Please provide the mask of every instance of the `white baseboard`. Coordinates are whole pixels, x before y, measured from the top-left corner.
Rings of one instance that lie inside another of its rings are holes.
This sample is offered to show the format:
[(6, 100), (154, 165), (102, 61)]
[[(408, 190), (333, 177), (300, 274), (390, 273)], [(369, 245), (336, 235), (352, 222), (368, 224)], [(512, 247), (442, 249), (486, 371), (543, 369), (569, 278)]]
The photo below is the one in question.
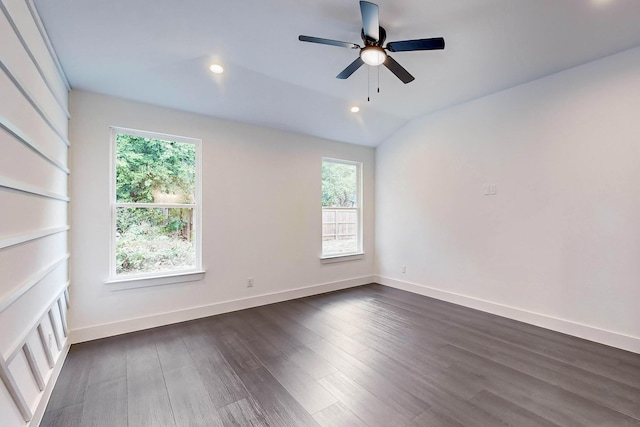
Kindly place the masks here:
[(70, 343), (78, 343), (166, 325), (255, 307), (289, 300), (364, 285), (374, 282), (376, 276), (371, 275), (294, 289), (227, 301), (144, 317), (136, 318), (71, 330)]
[(64, 346), (53, 369), (47, 382), (31, 420), (25, 427), (36, 427), (40, 425), (54, 388), (62, 369), (70, 348), (69, 342), (67, 341)]
[(626, 335), (571, 321), (557, 318), (489, 301), (450, 292), (426, 286), (381, 276), (375, 276), (375, 282), (387, 286), (426, 296), (464, 306), (548, 329), (618, 348), (640, 354), (640, 338)]

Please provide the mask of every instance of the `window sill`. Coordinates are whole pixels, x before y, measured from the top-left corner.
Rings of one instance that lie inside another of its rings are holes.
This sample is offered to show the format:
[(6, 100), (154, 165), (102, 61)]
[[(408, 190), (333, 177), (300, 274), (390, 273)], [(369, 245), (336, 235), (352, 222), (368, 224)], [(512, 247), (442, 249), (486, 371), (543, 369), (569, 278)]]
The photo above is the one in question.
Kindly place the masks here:
[(340, 255), (321, 256), (320, 260), (322, 264), (327, 264), (359, 260), (363, 259), (365, 254), (363, 253), (356, 253)]
[(109, 289), (109, 290), (114, 291), (164, 285), (189, 282), (202, 280), (206, 271), (200, 270), (198, 271), (189, 271), (176, 273), (172, 273), (165, 275), (158, 276), (136, 277), (109, 280), (105, 282)]

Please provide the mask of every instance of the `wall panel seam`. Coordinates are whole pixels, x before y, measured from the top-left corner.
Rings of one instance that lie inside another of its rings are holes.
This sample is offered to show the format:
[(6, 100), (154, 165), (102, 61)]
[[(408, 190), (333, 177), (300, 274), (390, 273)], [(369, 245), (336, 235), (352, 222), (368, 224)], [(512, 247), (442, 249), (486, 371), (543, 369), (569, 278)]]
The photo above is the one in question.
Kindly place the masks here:
[(46, 198), (53, 199), (65, 202), (69, 202), (70, 201), (69, 197), (44, 190), (42, 190), (30, 185), (21, 183), (20, 182), (3, 177), (0, 177), (0, 188), (5, 188), (29, 194)]
[(48, 51), (58, 71), (59, 76), (68, 91), (71, 90), (70, 84), (53, 46), (47, 33), (43, 23), (32, 0), (25, 0), (26, 3), (33, 20)]
[(70, 171), (66, 166), (56, 160), (48, 154), (34, 141), (22, 132), (5, 117), (0, 115), (0, 127), (3, 129), (13, 137), (28, 147), (41, 157), (63, 172), (68, 175)]
[(6, 248), (24, 243), (42, 238), (63, 232), (67, 231), (71, 228), (67, 225), (65, 226), (45, 229), (34, 232), (22, 234), (0, 239), (0, 249)]
[(70, 114), (63, 101), (61, 101), (51, 85), (51, 83), (44, 73), (41, 67), (16, 24), (6, 8), (6, 7), (2, 1), (0, 1), (0, 6), (9, 23), (27, 55), (28, 55), (43, 81), (47, 87), (50, 93), (55, 100), (59, 107), (64, 113), (69, 120)]
[(68, 147), (71, 145), (67, 139), (62, 133), (53, 123), (50, 119), (45, 113), (34, 99), (29, 92), (15, 75), (8, 68), (4, 62), (0, 59), (0, 67), (13, 83), (17, 89), (21, 92), (24, 97), (50, 128), (59, 138), (62, 143), (63, 143)]
[(33, 275), (15, 289), (6, 297), (0, 302), (0, 313), (1, 313), (23, 296), (31, 289), (47, 277), (52, 272), (69, 259), (69, 254), (67, 254), (53, 262), (38, 272)]

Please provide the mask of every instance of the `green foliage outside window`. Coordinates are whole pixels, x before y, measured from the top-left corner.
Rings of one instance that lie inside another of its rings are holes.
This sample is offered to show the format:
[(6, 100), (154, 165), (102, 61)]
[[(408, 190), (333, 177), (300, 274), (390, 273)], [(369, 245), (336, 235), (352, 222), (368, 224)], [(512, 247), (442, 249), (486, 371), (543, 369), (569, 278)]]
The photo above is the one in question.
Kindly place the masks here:
[(322, 207), (356, 207), (358, 203), (357, 196), (358, 191), (357, 186), (357, 166), (353, 165), (328, 161), (322, 161)]
[[(196, 148), (194, 144), (139, 137), (131, 135), (119, 134), (116, 137), (116, 202), (130, 204), (116, 209), (116, 274), (131, 274), (186, 269), (195, 267), (195, 255), (193, 217), (193, 207), (180, 207), (180, 204), (191, 204), (195, 202), (196, 172)], [(135, 203), (146, 203), (179, 204), (175, 207), (152, 208), (148, 207), (136, 207)]]
[(194, 199), (196, 178), (195, 157), (195, 144), (184, 143), (119, 134), (116, 138), (116, 201), (120, 203), (130, 202), (137, 203), (154, 203), (153, 191), (180, 196), (178, 203), (192, 203)]

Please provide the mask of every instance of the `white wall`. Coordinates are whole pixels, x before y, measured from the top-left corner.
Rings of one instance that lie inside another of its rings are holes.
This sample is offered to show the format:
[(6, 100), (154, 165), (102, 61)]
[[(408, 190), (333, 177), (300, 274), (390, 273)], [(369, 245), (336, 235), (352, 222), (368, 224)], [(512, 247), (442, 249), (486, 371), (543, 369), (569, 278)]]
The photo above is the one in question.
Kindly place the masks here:
[(0, 146), (2, 150), (0, 157), (0, 278), (0, 426), (9, 427), (38, 424), (68, 349), (65, 323), (67, 304), (65, 292), (68, 285), (67, 210), (67, 144), (67, 85), (63, 75), (58, 70), (54, 52), (50, 51), (37, 14), (30, 0), (0, 0)]
[[(382, 283), (489, 311), (608, 344), (640, 352), (640, 223), (640, 47), (416, 120), (379, 146), (376, 153), (376, 267)], [(484, 185), (497, 185), (497, 196), (484, 196)], [(401, 265), (406, 265), (406, 274), (401, 273)]]
[[(70, 135), (73, 145), (70, 151), (71, 174), (71, 274), (75, 304), (71, 311), (72, 341), (80, 341), (334, 289), (368, 283), (372, 280), (373, 265), (374, 149), (340, 143), (181, 112), (86, 92), (73, 90), (70, 97), (71, 120)], [(203, 281), (116, 291), (104, 283), (108, 276), (110, 223), (109, 170), (109, 125), (203, 139), (203, 262), (206, 273)], [(321, 264), (319, 257), (321, 246), (321, 160), (323, 156), (364, 162), (364, 259), (334, 264)], [(254, 288), (246, 288), (247, 277), (254, 277)]]

